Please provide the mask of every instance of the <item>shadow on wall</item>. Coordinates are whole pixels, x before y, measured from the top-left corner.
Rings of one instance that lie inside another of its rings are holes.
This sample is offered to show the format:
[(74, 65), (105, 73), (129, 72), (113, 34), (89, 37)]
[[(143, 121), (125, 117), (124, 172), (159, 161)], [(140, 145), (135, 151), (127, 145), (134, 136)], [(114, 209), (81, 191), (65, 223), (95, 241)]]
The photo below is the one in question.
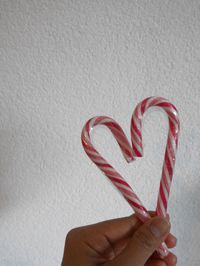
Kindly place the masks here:
[(15, 135), (13, 131), (7, 130), (1, 130), (0, 133), (0, 212), (13, 204), (16, 204), (17, 200), (18, 199), (14, 197), (15, 193), (15, 187), (17, 182), (16, 182), (14, 170), (15, 168), (15, 159), (17, 156), (17, 152)]
[[(180, 265), (191, 265), (191, 257), (192, 259), (192, 265), (199, 265), (200, 258), (199, 249), (200, 232), (199, 228), (200, 214), (200, 199), (199, 192), (200, 188), (199, 183), (196, 184), (192, 182), (196, 173), (195, 179), (200, 176), (200, 174), (195, 171), (191, 176), (188, 175), (184, 177), (185, 183), (183, 180), (179, 183), (179, 187), (176, 194), (174, 199), (171, 199), (172, 203), (174, 200), (177, 202), (176, 206), (179, 206), (175, 213), (177, 223), (178, 249), (185, 255), (179, 258)], [(191, 246), (193, 248), (187, 248)]]
[(37, 149), (41, 147), (40, 143), (38, 142), (37, 133), (31, 125), (30, 128), (27, 124), (20, 127), (21, 128), (3, 129), (0, 130), (0, 213), (4, 212), (17, 207), (28, 203), (34, 200), (38, 195), (39, 190), (41, 189), (37, 182), (38, 178), (35, 177), (40, 176), (39, 180), (41, 180), (42, 176), (41, 170), (42, 166), (38, 164), (42, 162), (36, 157), (39, 153)]
[(2, 266), (36, 266), (30, 263), (32, 262), (26, 261), (28, 262), (23, 262), (9, 261), (0, 261), (1, 265)]

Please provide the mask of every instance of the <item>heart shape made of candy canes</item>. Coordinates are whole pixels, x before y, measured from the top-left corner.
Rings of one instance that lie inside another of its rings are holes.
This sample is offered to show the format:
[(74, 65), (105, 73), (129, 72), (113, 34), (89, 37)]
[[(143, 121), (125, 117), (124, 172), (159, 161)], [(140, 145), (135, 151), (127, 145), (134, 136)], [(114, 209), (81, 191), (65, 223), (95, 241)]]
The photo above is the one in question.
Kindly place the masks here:
[[(133, 113), (131, 121), (131, 137), (132, 147), (130, 144), (122, 129), (118, 123), (110, 117), (104, 116), (97, 116), (92, 118), (87, 121), (83, 128), (81, 136), (82, 144), (86, 153), (89, 157), (109, 179), (113, 184), (121, 193), (133, 209), (140, 220), (144, 222), (150, 218), (149, 213), (133, 190), (124, 178), (102, 157), (94, 147), (91, 141), (90, 134), (95, 125), (104, 125), (109, 128), (119, 145), (124, 157), (128, 163), (132, 161), (137, 157), (143, 157), (142, 132), (142, 119), (146, 111), (153, 106), (159, 107), (165, 111), (168, 117), (169, 124), (169, 128), (167, 142), (165, 152), (159, 191), (157, 201), (156, 214), (165, 218), (167, 209), (171, 183), (175, 164), (175, 160), (178, 143), (180, 128), (180, 124), (178, 112), (175, 106), (166, 99), (161, 97), (148, 97), (137, 105)], [(163, 243), (157, 250), (162, 256), (166, 256), (168, 252), (166, 245)]]

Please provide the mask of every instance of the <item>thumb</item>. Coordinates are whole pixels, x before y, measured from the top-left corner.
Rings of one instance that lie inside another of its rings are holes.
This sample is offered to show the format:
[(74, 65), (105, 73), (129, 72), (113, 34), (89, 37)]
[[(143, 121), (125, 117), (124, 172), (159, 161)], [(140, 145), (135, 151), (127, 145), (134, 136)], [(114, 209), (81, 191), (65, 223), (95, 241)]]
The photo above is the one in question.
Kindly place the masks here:
[(143, 266), (149, 258), (160, 245), (164, 240), (169, 233), (170, 229), (170, 224), (166, 219), (159, 217), (154, 217), (141, 226), (134, 234), (132, 238), (127, 246), (121, 254), (114, 260), (106, 265), (113, 266), (111, 265), (120, 266)]

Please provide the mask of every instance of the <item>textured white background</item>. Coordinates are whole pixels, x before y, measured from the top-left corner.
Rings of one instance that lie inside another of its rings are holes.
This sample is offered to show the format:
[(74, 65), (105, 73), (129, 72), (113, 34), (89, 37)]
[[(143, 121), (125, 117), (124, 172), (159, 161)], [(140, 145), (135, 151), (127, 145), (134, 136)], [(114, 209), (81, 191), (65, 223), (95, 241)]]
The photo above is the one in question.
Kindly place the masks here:
[[(0, 99), (0, 266), (50, 266), (59, 265), (62, 257), (65, 235), (71, 228), (107, 219), (129, 215), (133, 212), (128, 205), (85, 154), (80, 141), (81, 130), (86, 120), (95, 115), (110, 115), (119, 122), (130, 140), (129, 128), (132, 111), (137, 103), (147, 96), (156, 95), (166, 97), (176, 105), (179, 111), (181, 120), (181, 136), (173, 185), (169, 205), (172, 223), (172, 231), (178, 238), (178, 245), (175, 251), (178, 256), (180, 266), (200, 266), (199, 242), (200, 238), (199, 222), (200, 218), (200, 198), (199, 194), (200, 160), (199, 152), (200, 148), (200, 103), (200, 0), (176, 1), (133, 1), (129, 0), (97, 1), (92, 0), (62, 1), (0, 0), (0, 58), (1, 62)], [(129, 181), (149, 209), (153, 209), (155, 205), (168, 127), (165, 115), (159, 111), (146, 114), (143, 133), (145, 156), (134, 163), (127, 165), (109, 131), (101, 127), (93, 132), (93, 139), (96, 145), (103, 154)]]

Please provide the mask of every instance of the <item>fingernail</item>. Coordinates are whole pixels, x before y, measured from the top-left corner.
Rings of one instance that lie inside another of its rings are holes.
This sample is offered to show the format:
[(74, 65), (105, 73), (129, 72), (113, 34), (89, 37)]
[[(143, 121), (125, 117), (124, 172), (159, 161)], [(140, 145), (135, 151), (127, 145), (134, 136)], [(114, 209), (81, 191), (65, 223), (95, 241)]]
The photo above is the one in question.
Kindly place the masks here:
[(176, 246), (177, 244), (177, 239), (174, 235), (173, 237), (175, 244)]
[(155, 217), (157, 218), (153, 219), (152, 223), (150, 225), (150, 229), (152, 233), (155, 237), (159, 239), (160, 238), (164, 236), (168, 233), (170, 228), (170, 225), (169, 220), (168, 222), (166, 218)]

